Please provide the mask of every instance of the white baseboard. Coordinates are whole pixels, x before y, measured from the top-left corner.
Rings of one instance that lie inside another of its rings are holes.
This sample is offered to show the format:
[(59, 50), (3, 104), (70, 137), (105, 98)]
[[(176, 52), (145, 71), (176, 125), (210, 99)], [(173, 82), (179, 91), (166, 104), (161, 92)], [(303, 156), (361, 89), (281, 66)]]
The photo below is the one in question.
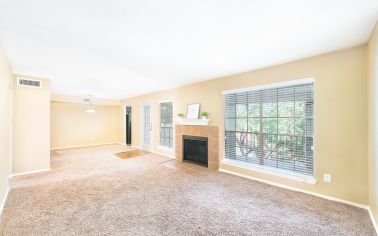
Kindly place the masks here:
[(368, 209), (369, 215), (375, 230), (378, 235), (378, 227), (373, 214), (370, 207)]
[(32, 174), (43, 172), (49, 171), (52, 169), (50, 168), (44, 168), (46, 169), (41, 169), (37, 170), (24, 172), (14, 173), (10, 174), (9, 177), (10, 178), (17, 176), (27, 175)]
[[(155, 151), (147, 150), (148, 151), (155, 154), (163, 156), (170, 158), (175, 159), (175, 156), (166, 154), (159, 152)], [(129, 146), (136, 149), (142, 149), (138, 146)], [(116, 144), (127, 146), (125, 143), (118, 143)]]
[(247, 175), (242, 174), (220, 168), (219, 171), (226, 173), (235, 175), (249, 179), (264, 183), (278, 187), (290, 190), (307, 194), (315, 196), (329, 200), (346, 204), (361, 208), (368, 210), (370, 208), (366, 205), (365, 205), (337, 198), (326, 195), (313, 192), (293, 187), (287, 185), (281, 184), (266, 180)]
[(228, 159), (221, 160), (221, 164), (224, 164), (229, 165), (248, 170), (254, 172), (258, 172), (263, 174), (267, 174), (273, 176), (284, 178), (300, 182), (302, 182), (310, 184), (316, 184), (317, 180), (312, 176), (305, 175), (291, 172), (290, 171), (282, 170), (274, 168), (268, 166), (264, 166), (256, 164), (250, 163), (244, 161)]
[(174, 149), (173, 148), (169, 148), (161, 145), (159, 145), (158, 144), (157, 149), (167, 152), (174, 153)]
[(155, 151), (152, 152), (152, 153), (163, 156), (173, 159), (175, 159), (175, 156), (167, 154), (162, 153)]
[(9, 194), (10, 188), (8, 187), (6, 191), (5, 195), (0, 206), (0, 215), (1, 215), (3, 210)]
[(141, 147), (138, 146), (128, 145), (125, 143), (120, 142), (116, 142), (116, 144), (117, 144), (129, 147), (138, 148), (138, 149)]
[(51, 151), (58, 150), (68, 149), (81, 148), (96, 146), (107, 145), (117, 144), (121, 144), (122, 143), (114, 142), (110, 142), (112, 143), (107, 143), (91, 144), (88, 145), (74, 146), (60, 147), (56, 148), (52, 148), (50, 149)]

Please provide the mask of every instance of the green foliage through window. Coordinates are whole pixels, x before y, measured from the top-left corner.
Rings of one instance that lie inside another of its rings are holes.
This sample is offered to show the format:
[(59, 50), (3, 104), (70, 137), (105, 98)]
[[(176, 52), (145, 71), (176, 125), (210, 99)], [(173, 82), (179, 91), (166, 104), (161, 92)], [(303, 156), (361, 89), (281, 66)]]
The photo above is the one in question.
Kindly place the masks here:
[(239, 93), (225, 95), (226, 158), (236, 159), (261, 165), (263, 165), (309, 175), (313, 174), (313, 92), (313, 83), (279, 88)]
[(173, 135), (172, 114), (172, 103), (170, 102), (166, 102), (164, 103), (160, 103), (160, 145), (163, 146), (170, 148), (173, 146)]

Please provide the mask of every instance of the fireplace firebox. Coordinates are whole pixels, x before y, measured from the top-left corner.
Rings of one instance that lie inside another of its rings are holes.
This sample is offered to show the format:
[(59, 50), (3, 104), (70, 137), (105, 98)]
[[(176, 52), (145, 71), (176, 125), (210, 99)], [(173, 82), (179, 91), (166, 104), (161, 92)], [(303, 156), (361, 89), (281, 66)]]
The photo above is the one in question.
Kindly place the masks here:
[(192, 136), (183, 135), (183, 160), (189, 162), (197, 164), (208, 167), (208, 138), (206, 137)]

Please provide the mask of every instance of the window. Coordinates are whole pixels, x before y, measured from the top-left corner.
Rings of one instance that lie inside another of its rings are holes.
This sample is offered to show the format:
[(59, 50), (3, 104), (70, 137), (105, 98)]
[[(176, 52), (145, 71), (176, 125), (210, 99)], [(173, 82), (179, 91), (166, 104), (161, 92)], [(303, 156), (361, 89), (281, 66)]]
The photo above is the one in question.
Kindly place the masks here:
[(160, 145), (168, 148), (172, 148), (173, 136), (172, 114), (172, 103), (170, 102), (163, 102), (165, 103), (160, 103)]
[(313, 176), (313, 113), (314, 109), (313, 88), (313, 82), (308, 82), (300, 84), (284, 85), (267, 88), (258, 88), (247, 91), (226, 93), (224, 98), (225, 100), (225, 126), (226, 148), (225, 152), (227, 158), (288, 171), (290, 172)]

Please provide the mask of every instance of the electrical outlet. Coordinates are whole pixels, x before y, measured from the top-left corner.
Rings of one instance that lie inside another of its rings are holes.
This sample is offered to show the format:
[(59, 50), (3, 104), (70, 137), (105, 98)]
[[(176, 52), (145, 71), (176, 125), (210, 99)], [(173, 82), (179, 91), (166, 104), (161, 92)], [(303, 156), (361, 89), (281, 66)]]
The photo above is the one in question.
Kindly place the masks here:
[(331, 174), (324, 174), (324, 182), (328, 182), (328, 183), (332, 181), (332, 177)]

